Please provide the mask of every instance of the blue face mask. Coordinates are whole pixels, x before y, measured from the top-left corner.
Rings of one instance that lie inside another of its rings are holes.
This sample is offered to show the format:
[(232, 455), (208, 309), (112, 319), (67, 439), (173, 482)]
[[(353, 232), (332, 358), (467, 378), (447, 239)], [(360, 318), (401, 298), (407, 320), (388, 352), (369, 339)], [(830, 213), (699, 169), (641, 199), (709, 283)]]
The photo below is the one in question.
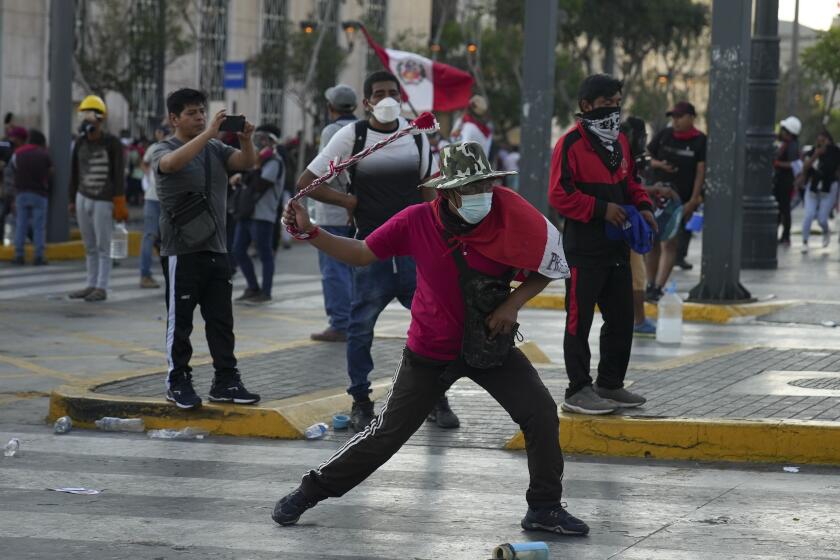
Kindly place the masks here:
[(461, 206), (457, 211), (465, 221), (471, 224), (476, 224), (486, 217), (491, 210), (493, 193), (493, 192), (470, 195), (461, 195)]

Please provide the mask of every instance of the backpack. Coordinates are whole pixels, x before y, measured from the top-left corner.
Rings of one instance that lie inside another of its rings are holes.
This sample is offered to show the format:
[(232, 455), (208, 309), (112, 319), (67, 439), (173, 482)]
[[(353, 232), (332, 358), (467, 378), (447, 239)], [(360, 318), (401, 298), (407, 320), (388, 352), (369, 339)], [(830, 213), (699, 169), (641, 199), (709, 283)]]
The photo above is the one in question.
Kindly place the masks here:
[[(270, 158), (260, 166), (260, 169), (252, 171), (243, 176), (242, 183), (235, 189), (229, 202), (230, 206), (229, 213), (237, 220), (247, 219), (251, 218), (260, 199), (268, 192), (277, 185), (263, 185), (264, 181), (260, 181), (261, 177), (260, 173), (263, 166), (268, 162), (276, 158)], [(279, 161), (282, 169), (282, 160)]]
[[(368, 126), (368, 121), (364, 119), (355, 121), (355, 139), (352, 151), (350, 155), (351, 157), (359, 153), (365, 148)], [(418, 150), (420, 165), (422, 165), (423, 153), (423, 142), (421, 134), (415, 134), (414, 140)], [(348, 189), (348, 193), (353, 193), (353, 184), (355, 176), (356, 166), (355, 164), (348, 169), (349, 180)], [(432, 156), (429, 152), (426, 172), (420, 174), (421, 180), (428, 176), (431, 172)]]

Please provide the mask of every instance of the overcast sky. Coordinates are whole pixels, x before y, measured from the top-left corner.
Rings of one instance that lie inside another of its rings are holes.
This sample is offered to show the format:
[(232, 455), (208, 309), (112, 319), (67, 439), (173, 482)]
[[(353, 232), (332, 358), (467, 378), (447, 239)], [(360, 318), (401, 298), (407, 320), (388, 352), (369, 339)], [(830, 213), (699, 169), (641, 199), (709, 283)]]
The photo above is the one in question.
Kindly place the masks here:
[[(832, 19), (840, 12), (839, 4), (838, 0), (799, 0), (799, 20), (802, 25), (815, 29), (826, 30), (831, 26)], [(795, 0), (779, 0), (779, 20), (793, 21), (794, 17), (795, 4)]]

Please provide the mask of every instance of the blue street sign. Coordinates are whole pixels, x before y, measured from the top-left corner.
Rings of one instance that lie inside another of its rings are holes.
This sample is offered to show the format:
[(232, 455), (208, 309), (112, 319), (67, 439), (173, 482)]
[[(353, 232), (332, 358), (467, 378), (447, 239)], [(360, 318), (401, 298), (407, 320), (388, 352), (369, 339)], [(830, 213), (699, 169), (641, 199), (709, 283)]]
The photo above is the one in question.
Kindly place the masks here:
[(223, 85), (225, 89), (246, 89), (246, 63), (243, 61), (228, 61), (224, 63)]

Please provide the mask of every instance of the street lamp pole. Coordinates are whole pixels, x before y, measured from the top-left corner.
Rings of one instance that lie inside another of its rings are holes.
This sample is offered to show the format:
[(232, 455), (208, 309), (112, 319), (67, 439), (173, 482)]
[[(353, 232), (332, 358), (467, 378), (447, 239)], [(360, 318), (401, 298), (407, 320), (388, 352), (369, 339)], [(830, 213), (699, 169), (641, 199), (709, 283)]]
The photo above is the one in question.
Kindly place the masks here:
[(741, 206), (745, 160), (744, 147), (746, 116), (746, 77), (750, 48), (750, 24), (752, 12), (752, 0), (713, 0), (712, 16), (710, 87), (708, 117), (709, 137), (708, 158), (709, 170), (706, 181), (701, 280), (690, 292), (690, 300), (716, 303), (749, 300), (751, 295), (740, 283), (742, 215)]
[(50, 5), (49, 79), (50, 83), (49, 112), (49, 140), (50, 152), (54, 167), (53, 187), (48, 208), (47, 231), (47, 239), (51, 242), (67, 241), (69, 237), (68, 196), (70, 178), (71, 152), (70, 147), (71, 135), (72, 95), (75, 7), (75, 0), (52, 0)]
[(778, 206), (771, 192), (772, 184), (776, 99), (779, 73), (778, 0), (756, 0), (756, 6), (750, 60), (748, 106), (748, 120), (746, 132), (746, 164), (744, 174), (742, 267), (748, 269), (776, 269), (778, 265), (777, 256), (777, 228)]
[(558, 16), (558, 3), (541, 0), (526, 0), (525, 39), (523, 58), (523, 86), (521, 138), (520, 193), (533, 205), (544, 214), (548, 211), (547, 197), (551, 148), (551, 126), (554, 109), (554, 85), (555, 51)]

